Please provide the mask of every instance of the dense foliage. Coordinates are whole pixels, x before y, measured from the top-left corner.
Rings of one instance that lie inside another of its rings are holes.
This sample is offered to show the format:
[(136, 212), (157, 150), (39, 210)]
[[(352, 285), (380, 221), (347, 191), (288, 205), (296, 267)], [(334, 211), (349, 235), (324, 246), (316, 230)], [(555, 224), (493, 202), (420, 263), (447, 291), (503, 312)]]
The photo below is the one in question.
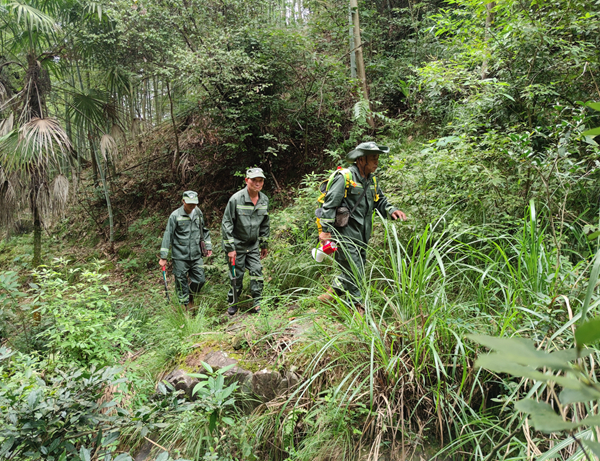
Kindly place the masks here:
[[(593, 0), (475, 2), (470, 0), (427, 1), (367, 0), (357, 2), (361, 33), (366, 82), (360, 82), (352, 68), (356, 51), (350, 43), (347, 0), (105, 0), (0, 0), (0, 227), (8, 238), (0, 243), (0, 459), (123, 460), (148, 451), (150, 459), (279, 460), (404, 459), (408, 457), (466, 459), (592, 459), (598, 448), (597, 328), (598, 293), (599, 189), (600, 11)], [(309, 256), (315, 241), (314, 213), (319, 184), (357, 143), (370, 139), (391, 147), (391, 155), (380, 159), (379, 179), (388, 197), (409, 215), (407, 223), (389, 223), (377, 216), (362, 288), (367, 314), (360, 318), (342, 298), (332, 307), (317, 304), (316, 297), (330, 282), (331, 263), (316, 264)], [(219, 246), (218, 226), (224, 203), (240, 186), (244, 169), (256, 165), (265, 169), (272, 208), (272, 250), (265, 262), (265, 297), (261, 316), (224, 323), (227, 271)], [(186, 189), (198, 190), (217, 254), (206, 262), (207, 283), (195, 314), (165, 302), (156, 272), (156, 257), (166, 217)], [(299, 374), (298, 385), (268, 402), (257, 402), (241, 384), (229, 381), (229, 370), (194, 362), (201, 350), (223, 348), (252, 370), (266, 369)], [(178, 366), (200, 381), (188, 396), (176, 392), (163, 378)], [(497, 352), (475, 363), (484, 345)]]

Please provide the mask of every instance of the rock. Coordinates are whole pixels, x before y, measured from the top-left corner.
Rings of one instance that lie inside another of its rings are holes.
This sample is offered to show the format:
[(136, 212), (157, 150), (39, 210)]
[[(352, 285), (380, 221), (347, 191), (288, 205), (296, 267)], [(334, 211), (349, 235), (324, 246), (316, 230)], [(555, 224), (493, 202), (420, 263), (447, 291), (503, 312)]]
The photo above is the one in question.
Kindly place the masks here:
[(181, 369), (176, 369), (168, 375), (165, 379), (166, 381), (174, 386), (176, 390), (182, 390), (190, 398), (192, 398), (192, 393), (195, 386), (199, 381), (198, 379), (190, 377), (186, 371)]
[(290, 371), (285, 374), (279, 383), (277, 389), (277, 395), (283, 394), (293, 387), (300, 381), (300, 377), (295, 373)]
[(299, 376), (292, 372), (287, 372), (283, 377), (279, 372), (269, 371), (265, 369), (255, 373), (252, 377), (252, 392), (264, 401), (269, 401), (286, 392), (300, 381)]
[[(283, 375), (276, 371), (270, 371), (266, 369), (253, 373), (239, 366), (237, 360), (230, 357), (223, 351), (210, 351), (186, 360), (186, 365), (193, 369), (198, 373), (206, 373), (200, 362), (208, 363), (214, 371), (233, 365), (233, 367), (224, 373), (227, 385), (235, 381), (239, 383), (239, 390), (247, 394), (253, 394), (263, 402), (272, 400), (278, 396), (287, 392), (300, 381), (300, 377), (293, 371), (289, 371)], [(193, 387), (200, 381), (196, 378), (191, 378), (184, 369), (176, 369), (164, 379), (174, 386), (176, 390), (183, 390), (188, 397), (192, 398)]]
[(265, 369), (257, 372), (252, 376), (252, 391), (256, 396), (261, 398), (264, 401), (269, 401), (274, 399), (278, 394), (277, 390), (282, 380), (281, 375), (277, 372), (272, 372)]

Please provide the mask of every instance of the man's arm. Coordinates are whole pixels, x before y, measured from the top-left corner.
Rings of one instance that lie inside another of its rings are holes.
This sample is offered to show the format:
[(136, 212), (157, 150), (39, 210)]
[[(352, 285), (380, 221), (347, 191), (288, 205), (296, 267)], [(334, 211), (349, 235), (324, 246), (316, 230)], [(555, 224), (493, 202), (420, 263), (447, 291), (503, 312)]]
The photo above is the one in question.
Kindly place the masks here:
[(323, 212), (320, 220), (322, 228), (319, 238), (322, 242), (331, 239), (331, 234), (335, 229), (333, 225), (335, 221), (336, 213), (336, 209), (341, 205), (344, 198), (345, 188), (345, 178), (343, 174), (336, 174), (334, 177), (325, 197), (322, 208)]
[(168, 256), (169, 250), (172, 245), (173, 231), (174, 231), (175, 221), (172, 215), (171, 215), (168, 220), (166, 228), (163, 237), (160, 250), (160, 259), (159, 263), (162, 267), (166, 264), (166, 260)]
[(226, 254), (228, 254), (235, 251), (235, 246), (233, 234), (234, 229), (235, 221), (236, 206), (234, 201), (230, 199), (227, 205), (223, 215), (221, 228), (222, 240), (223, 246)]
[(268, 252), (268, 241), (270, 234), (270, 218), (268, 212), (268, 200), (267, 203), (267, 213), (264, 217), (260, 225), (259, 230), (259, 246), (261, 250), (261, 255), (260, 253), (261, 258), (266, 257)]

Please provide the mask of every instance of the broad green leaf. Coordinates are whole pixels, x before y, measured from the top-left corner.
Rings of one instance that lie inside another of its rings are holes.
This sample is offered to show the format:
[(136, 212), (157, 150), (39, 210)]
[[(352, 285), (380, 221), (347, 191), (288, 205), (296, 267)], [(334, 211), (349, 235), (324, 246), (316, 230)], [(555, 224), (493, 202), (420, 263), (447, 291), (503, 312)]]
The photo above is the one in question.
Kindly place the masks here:
[(208, 378), (208, 376), (204, 374), (198, 373), (188, 373), (187, 376), (200, 379), (204, 379), (204, 380)]
[(156, 459), (156, 461), (167, 461), (169, 458), (169, 453), (165, 451), (166, 452), (162, 452)]
[(91, 461), (91, 455), (90, 450), (84, 447), (81, 447), (80, 450), (79, 456), (82, 461)]
[(589, 102), (585, 105), (597, 111), (600, 111), (600, 102)]
[(588, 321), (581, 325), (576, 329), (575, 336), (577, 347), (580, 349), (585, 345), (593, 344), (600, 340), (600, 316)]
[(590, 234), (587, 236), (588, 241), (594, 240), (600, 236), (600, 231), (597, 231)]
[(538, 371), (531, 367), (521, 365), (512, 361), (497, 353), (493, 353), (478, 358), (475, 365), (493, 371), (500, 373), (508, 373), (515, 376), (524, 377), (535, 380), (544, 381), (553, 381), (564, 387), (576, 390), (580, 388), (580, 383), (578, 380), (544, 373)]
[(588, 426), (599, 426), (600, 424), (600, 415), (594, 415), (584, 419), (584, 420), (579, 423), (579, 425)]
[(209, 431), (212, 432), (215, 430), (217, 422), (218, 416), (218, 410), (214, 410), (210, 415), (209, 422)]
[(133, 461), (132, 457), (128, 454), (124, 453), (119, 455), (112, 461)]
[(584, 131), (582, 134), (584, 136), (593, 136), (600, 135), (600, 127), (599, 127)]
[(207, 363), (205, 362), (201, 362), (201, 364), (207, 371), (207, 372), (211, 374), (215, 372), (214, 371), (212, 367)]
[(594, 455), (600, 458), (600, 443), (591, 440), (583, 439), (583, 443), (591, 450)]
[(546, 433), (562, 431), (569, 431), (578, 427), (578, 424), (564, 421), (561, 416), (556, 413), (549, 404), (542, 402), (538, 402), (531, 399), (524, 399), (515, 403), (515, 408), (520, 411), (529, 414), (533, 427), (538, 430)]
[(586, 402), (594, 400), (600, 399), (600, 392), (594, 388), (590, 386), (585, 385), (584, 383), (580, 383), (581, 385), (580, 389), (569, 389), (567, 388), (563, 389), (559, 396), (561, 404), (565, 405), (573, 403)]
[(228, 371), (235, 367), (236, 366), (235, 362), (234, 364), (231, 364), (224, 367), (219, 370), (218, 371), (219, 374), (224, 374)]
[(541, 367), (548, 367), (557, 370), (570, 370), (571, 368), (568, 362), (577, 358), (577, 354), (575, 350), (570, 351), (561, 351), (549, 354), (543, 351), (539, 351), (534, 347), (534, 343), (530, 340), (522, 338), (501, 338), (484, 335), (468, 335), (469, 338), (474, 341), (498, 352), (506, 361), (512, 361), (519, 364), (536, 368)]
[(13, 445), (15, 440), (14, 437), (8, 437), (10, 438), (6, 439), (0, 448), (0, 457), (2, 457), (11, 449)]

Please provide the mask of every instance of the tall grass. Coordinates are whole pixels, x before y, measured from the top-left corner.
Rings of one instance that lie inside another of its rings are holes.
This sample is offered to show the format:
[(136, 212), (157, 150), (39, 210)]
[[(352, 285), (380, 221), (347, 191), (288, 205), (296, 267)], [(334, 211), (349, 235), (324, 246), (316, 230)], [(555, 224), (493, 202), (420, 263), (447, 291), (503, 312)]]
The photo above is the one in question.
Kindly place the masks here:
[[(364, 302), (365, 316), (359, 315), (345, 299), (336, 296), (333, 306), (322, 311), (327, 316), (314, 319), (313, 337), (298, 348), (296, 360), (302, 363), (305, 380), (286, 398), (259, 409), (253, 421), (259, 440), (269, 440), (257, 448), (270, 459), (323, 459), (377, 459), (382, 450), (388, 452), (392, 459), (403, 459), (420, 445), (439, 445), (439, 455), (456, 459), (486, 460), (489, 453), (499, 452), (498, 444), (506, 439), (501, 448), (506, 459), (527, 459), (531, 457), (531, 442), (514, 434), (523, 434), (524, 419), (514, 416), (506, 402), (533, 391), (525, 382), (474, 370), (473, 363), (478, 351), (464, 339), (467, 334), (477, 332), (503, 336), (519, 335), (533, 337), (546, 349), (560, 349), (572, 342), (570, 325), (580, 313), (582, 302), (581, 278), (590, 266), (582, 257), (574, 265), (553, 246), (532, 202), (519, 233), (511, 233), (485, 226), (458, 230), (445, 228), (443, 219), (404, 239), (396, 224), (384, 222), (381, 238), (369, 251), (370, 262), (359, 284)], [(314, 433), (317, 428), (335, 442), (341, 454), (333, 455)], [(587, 304), (595, 310), (600, 301), (596, 297)], [(547, 388), (539, 385), (533, 392), (545, 395)], [(316, 426), (314, 419), (316, 414), (327, 414)]]

